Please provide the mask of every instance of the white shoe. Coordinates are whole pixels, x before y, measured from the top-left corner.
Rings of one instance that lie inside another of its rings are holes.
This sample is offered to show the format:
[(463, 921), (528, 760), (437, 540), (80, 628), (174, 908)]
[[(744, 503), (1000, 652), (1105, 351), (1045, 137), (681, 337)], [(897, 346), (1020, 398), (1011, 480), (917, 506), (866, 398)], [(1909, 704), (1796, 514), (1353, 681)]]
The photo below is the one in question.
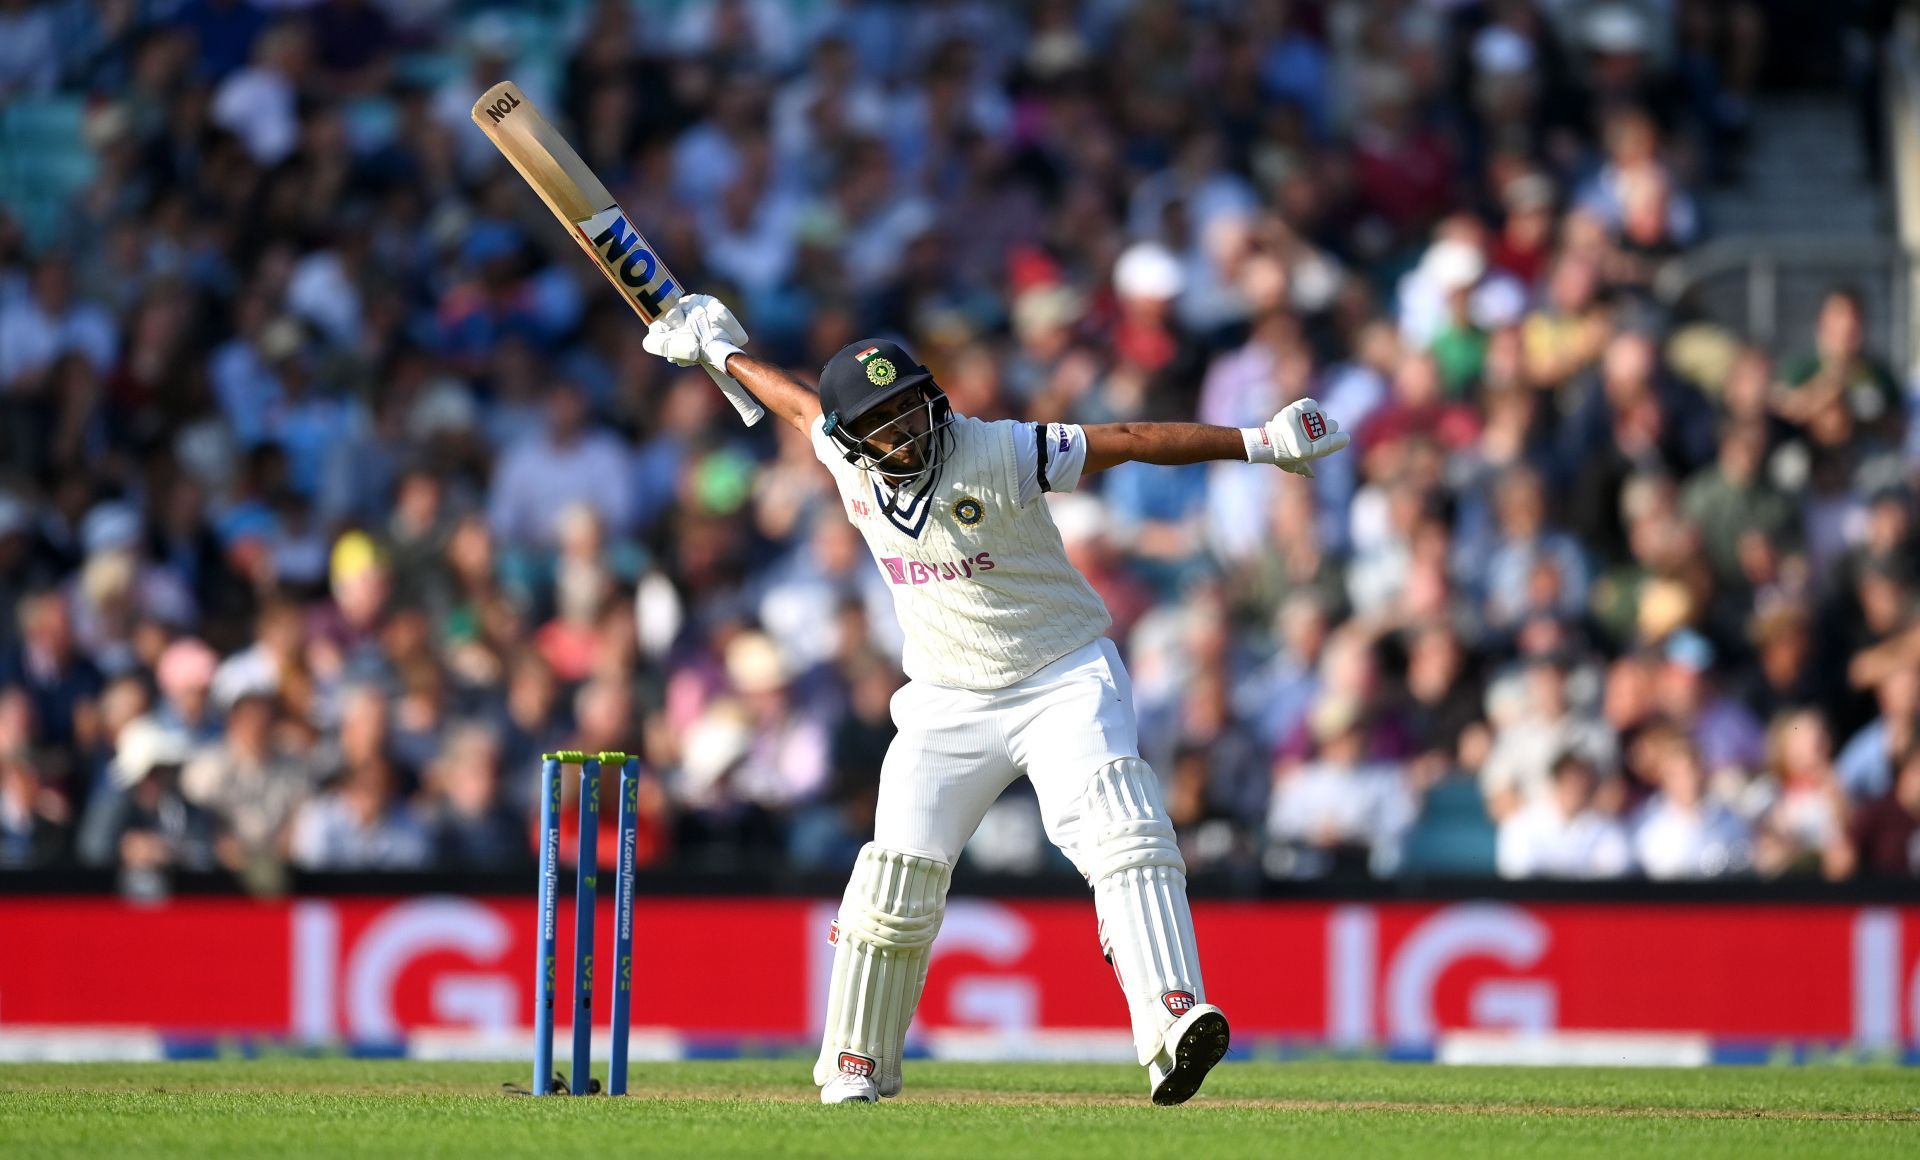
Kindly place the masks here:
[(837, 1104), (849, 1102), (862, 1102), (877, 1103), (880, 1097), (877, 1087), (871, 1077), (842, 1071), (821, 1087), (820, 1097), (823, 1104)]
[(1212, 1004), (1199, 1004), (1168, 1028), (1164, 1050), (1148, 1065), (1152, 1103), (1163, 1107), (1185, 1103), (1198, 1091), (1206, 1075), (1226, 1055), (1230, 1037), (1228, 1024), (1223, 1012)]

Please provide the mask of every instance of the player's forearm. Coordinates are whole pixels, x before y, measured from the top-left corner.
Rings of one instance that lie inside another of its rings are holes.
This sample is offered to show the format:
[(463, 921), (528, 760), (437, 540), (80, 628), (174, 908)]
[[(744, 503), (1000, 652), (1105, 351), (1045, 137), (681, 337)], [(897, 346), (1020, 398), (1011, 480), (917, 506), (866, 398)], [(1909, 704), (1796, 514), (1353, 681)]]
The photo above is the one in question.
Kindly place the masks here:
[(1087, 448), (1085, 473), (1100, 471), (1127, 462), (1139, 462), (1161, 465), (1180, 465), (1221, 460), (1248, 461), (1245, 439), (1240, 429), (1196, 423), (1161, 423), (1124, 422), (1084, 426)]
[(783, 420), (803, 432), (807, 431), (821, 412), (817, 394), (782, 369), (741, 352), (736, 352), (727, 357), (725, 371), (760, 400), (765, 407)]

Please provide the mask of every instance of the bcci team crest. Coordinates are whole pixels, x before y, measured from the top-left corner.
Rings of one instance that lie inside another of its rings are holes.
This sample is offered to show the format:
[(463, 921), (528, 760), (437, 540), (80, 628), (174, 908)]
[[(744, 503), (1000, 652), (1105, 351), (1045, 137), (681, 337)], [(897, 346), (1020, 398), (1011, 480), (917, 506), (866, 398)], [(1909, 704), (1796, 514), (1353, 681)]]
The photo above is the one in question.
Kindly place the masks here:
[(874, 384), (883, 387), (892, 383), (897, 377), (897, 367), (886, 357), (874, 357), (880, 348), (873, 345), (855, 355), (856, 362), (863, 366), (867, 378)]
[(953, 504), (952, 511), (954, 518), (960, 525), (970, 528), (978, 525), (984, 519), (984, 507), (980, 500), (970, 496), (964, 496)]

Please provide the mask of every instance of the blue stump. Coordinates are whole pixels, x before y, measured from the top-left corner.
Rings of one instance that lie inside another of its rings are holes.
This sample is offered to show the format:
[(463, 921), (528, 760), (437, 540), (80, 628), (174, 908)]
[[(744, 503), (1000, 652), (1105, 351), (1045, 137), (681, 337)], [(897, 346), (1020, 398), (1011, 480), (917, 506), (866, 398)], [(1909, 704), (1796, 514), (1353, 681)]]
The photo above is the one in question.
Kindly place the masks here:
[(630, 1009), (633, 978), (633, 935), (637, 846), (639, 763), (638, 757), (626, 756), (620, 782), (618, 817), (618, 848), (615, 907), (615, 975), (611, 1021), (611, 1048), (609, 1092), (614, 1095), (626, 1095)]
[(572, 1091), (575, 1096), (590, 1093), (593, 973), (595, 938), (595, 910), (597, 902), (597, 851), (600, 763), (597, 757), (586, 757), (580, 764), (579, 832), (575, 924), (575, 1001), (572, 1036)]
[(553, 1075), (553, 1045), (557, 959), (557, 906), (562, 766), (558, 757), (544, 754), (541, 773), (538, 894), (539, 920), (536, 972), (535, 1047), (533, 1083), (530, 1090), (536, 1095), (548, 1095)]

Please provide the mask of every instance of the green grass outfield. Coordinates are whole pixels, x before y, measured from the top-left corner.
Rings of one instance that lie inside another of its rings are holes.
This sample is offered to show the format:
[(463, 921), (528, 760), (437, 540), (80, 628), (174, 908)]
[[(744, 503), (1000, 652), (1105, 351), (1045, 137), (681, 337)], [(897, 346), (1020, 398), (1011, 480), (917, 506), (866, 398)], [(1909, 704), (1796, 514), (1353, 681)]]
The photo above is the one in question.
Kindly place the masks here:
[(1114, 1065), (909, 1063), (907, 1093), (878, 1105), (820, 1107), (802, 1061), (703, 1062), (635, 1065), (628, 1099), (529, 1099), (500, 1093), (501, 1080), (526, 1081), (520, 1065), (275, 1058), (208, 1063), (0, 1065), (0, 1157), (326, 1155), (614, 1158), (636, 1155), (890, 1157), (1031, 1156), (1174, 1157), (1485, 1156), (1707, 1157), (1920, 1155), (1920, 1072), (1880, 1067), (1702, 1069), (1698, 1070), (1460, 1068), (1363, 1062), (1235, 1063), (1217, 1069), (1200, 1096), (1182, 1108), (1149, 1106), (1140, 1070)]

